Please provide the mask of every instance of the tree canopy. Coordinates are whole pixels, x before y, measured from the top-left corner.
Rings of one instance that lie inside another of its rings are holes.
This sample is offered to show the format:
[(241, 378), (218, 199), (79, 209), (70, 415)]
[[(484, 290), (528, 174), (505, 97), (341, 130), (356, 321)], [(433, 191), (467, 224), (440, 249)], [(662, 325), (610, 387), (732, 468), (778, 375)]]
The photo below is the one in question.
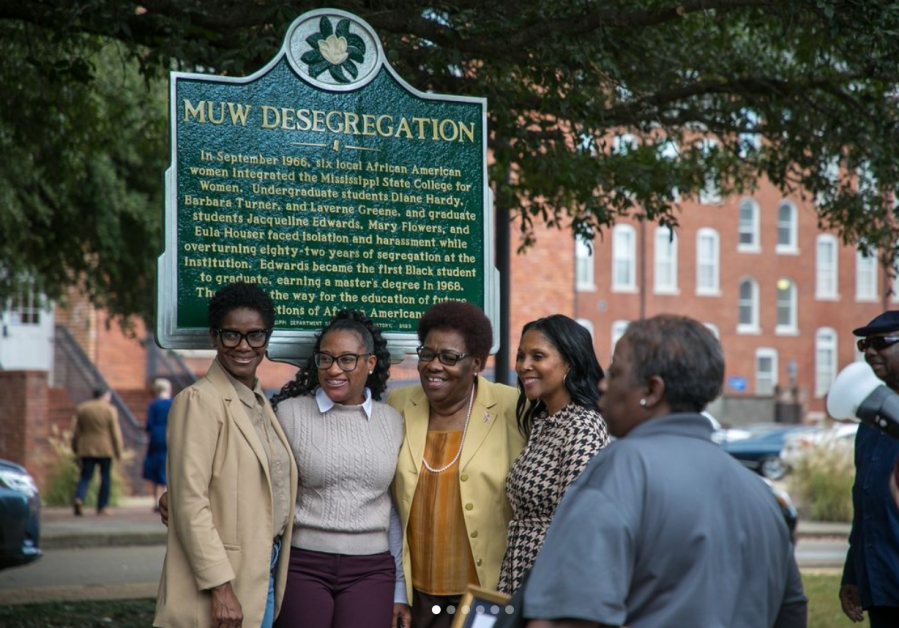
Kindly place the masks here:
[[(713, 180), (723, 195), (748, 190), (763, 176), (788, 193), (815, 199), (821, 226), (837, 229), (845, 241), (879, 250), (884, 263), (893, 259), (899, 228), (894, 217), (899, 171), (896, 99), (899, 80), (899, 5), (883, 0), (523, 0), (514, 3), (345, 0), (328, 4), (357, 14), (373, 26), (397, 72), (418, 89), (487, 97), (493, 157), (490, 176), (500, 198), (521, 221), (526, 237), (535, 222), (547, 222), (593, 238), (626, 214), (677, 226), (679, 200), (698, 196)], [(164, 85), (169, 68), (246, 75), (262, 67), (280, 47), (288, 26), (297, 16), (322, 4), (295, 0), (95, 0), (0, 1), (0, 211), (0, 265), (8, 270), (0, 280), (0, 296), (22, 277), (34, 276), (51, 296), (74, 277), (84, 278), (95, 300), (120, 314), (149, 312), (152, 305), (153, 262), (160, 245), (162, 172), (168, 160)]]

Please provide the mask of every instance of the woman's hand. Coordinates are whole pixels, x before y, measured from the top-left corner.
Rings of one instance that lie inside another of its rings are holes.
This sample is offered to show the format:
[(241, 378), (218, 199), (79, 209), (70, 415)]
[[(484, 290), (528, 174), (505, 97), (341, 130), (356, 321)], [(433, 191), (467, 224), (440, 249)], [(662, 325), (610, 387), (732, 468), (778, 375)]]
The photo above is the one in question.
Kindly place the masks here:
[(411, 622), (411, 613), (409, 605), (395, 602), (393, 612), (392, 628), (410, 628)]
[(213, 589), (212, 590), (212, 617), (211, 628), (241, 628), (243, 617), (241, 606), (233, 591), (232, 584), (228, 582)]
[(168, 526), (168, 495), (167, 491), (163, 492), (158, 501), (159, 511), (160, 516), (161, 520), (164, 525)]

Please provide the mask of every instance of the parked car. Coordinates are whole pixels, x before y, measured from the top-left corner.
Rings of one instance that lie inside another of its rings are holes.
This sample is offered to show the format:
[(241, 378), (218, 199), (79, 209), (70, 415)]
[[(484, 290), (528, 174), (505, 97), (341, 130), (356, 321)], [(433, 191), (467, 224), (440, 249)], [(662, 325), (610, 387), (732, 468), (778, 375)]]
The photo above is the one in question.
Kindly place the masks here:
[(787, 467), (781, 458), (781, 452), (788, 435), (814, 430), (815, 427), (778, 424), (764, 424), (744, 428), (751, 433), (749, 437), (734, 441), (726, 441), (721, 443), (722, 448), (744, 465), (756, 471), (765, 478), (772, 480), (778, 480), (783, 478), (787, 471)]
[(811, 431), (788, 435), (781, 453), (781, 458), (786, 465), (791, 468), (795, 467), (801, 458), (816, 447), (824, 447), (830, 450), (840, 449), (851, 455), (859, 425), (856, 421), (849, 423), (838, 423), (828, 428), (820, 428)]
[(39, 559), (42, 555), (39, 545), (40, 537), (40, 499), (36, 485), (30, 474), (21, 466), (6, 460), (0, 459), (0, 569), (26, 564)]

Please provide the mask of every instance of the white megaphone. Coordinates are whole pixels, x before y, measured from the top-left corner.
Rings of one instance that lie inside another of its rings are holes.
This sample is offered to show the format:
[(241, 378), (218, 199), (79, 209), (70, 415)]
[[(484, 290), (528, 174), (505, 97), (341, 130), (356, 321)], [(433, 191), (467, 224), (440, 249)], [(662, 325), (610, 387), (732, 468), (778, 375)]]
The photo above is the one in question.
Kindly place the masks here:
[(899, 395), (884, 384), (874, 373), (868, 364), (863, 362), (855, 362), (842, 370), (834, 381), (827, 396), (826, 408), (829, 414), (836, 419), (844, 419), (856, 417), (865, 423), (882, 430), (893, 437), (899, 439)]

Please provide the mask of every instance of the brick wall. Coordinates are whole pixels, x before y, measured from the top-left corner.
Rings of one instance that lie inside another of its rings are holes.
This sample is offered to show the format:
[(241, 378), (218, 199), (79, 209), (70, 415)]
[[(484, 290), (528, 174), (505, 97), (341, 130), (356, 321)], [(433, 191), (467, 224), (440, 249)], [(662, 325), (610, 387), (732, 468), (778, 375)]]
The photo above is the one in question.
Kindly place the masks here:
[(49, 397), (47, 381), (48, 373), (43, 371), (0, 371), (0, 457), (24, 466), (34, 477), (39, 487), (42, 487), (51, 459), (51, 454), (47, 439), (49, 432)]

